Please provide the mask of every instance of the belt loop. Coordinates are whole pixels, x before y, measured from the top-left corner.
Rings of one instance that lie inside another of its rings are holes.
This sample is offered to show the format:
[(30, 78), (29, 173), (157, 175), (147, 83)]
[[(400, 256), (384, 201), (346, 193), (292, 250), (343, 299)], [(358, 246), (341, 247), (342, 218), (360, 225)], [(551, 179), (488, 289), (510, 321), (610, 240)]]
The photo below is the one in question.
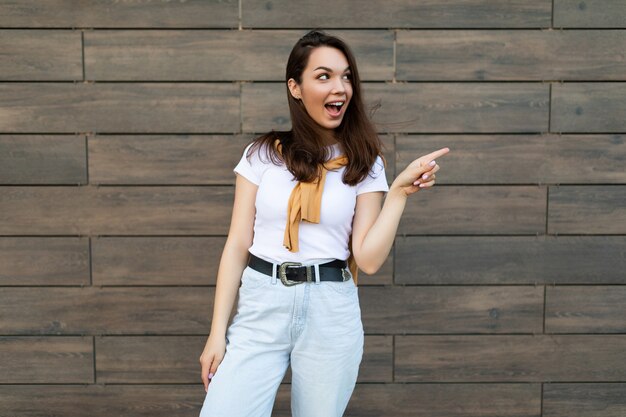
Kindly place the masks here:
[(277, 270), (277, 265), (276, 263), (272, 263), (272, 273), (271, 284), (274, 285), (277, 283), (277, 278), (276, 274)]
[(320, 277), (319, 264), (315, 263), (317, 264), (314, 264), (315, 278), (315, 282), (316, 284), (320, 284)]

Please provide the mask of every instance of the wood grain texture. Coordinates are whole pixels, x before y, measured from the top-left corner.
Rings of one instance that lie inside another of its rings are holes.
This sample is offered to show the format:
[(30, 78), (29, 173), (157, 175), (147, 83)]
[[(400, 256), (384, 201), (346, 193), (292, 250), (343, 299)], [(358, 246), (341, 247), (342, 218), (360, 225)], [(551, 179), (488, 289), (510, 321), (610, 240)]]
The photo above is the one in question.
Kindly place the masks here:
[(445, 186), (428, 189), (428, 198), (422, 198), (419, 191), (417, 198), (407, 201), (398, 229), (404, 234), (528, 234), (545, 233), (545, 209), (547, 188), (543, 186), (475, 186), (471, 187), (455, 186)]
[(85, 5), (72, 0), (54, 0), (43, 2), (35, 0), (21, 0), (17, 2), (0, 2), (0, 27), (15, 27), (62, 28), (71, 27), (104, 28), (132, 27), (143, 28), (193, 28), (197, 27), (210, 28), (236, 28), (238, 24), (238, 0), (198, 0), (145, 2), (105, 0), (92, 1)]
[(51, 410), (57, 415), (65, 417), (83, 417), (87, 409), (92, 417), (114, 416), (129, 417), (198, 417), (206, 393), (201, 383), (192, 385), (104, 385), (100, 384), (78, 385), (13, 385), (3, 386), (3, 394), (0, 398), (0, 407), (7, 415), (25, 417), (37, 417), (50, 416)]
[(115, 234), (125, 235), (176, 234), (227, 234), (234, 196), (232, 188), (214, 187), (61, 187), (54, 186), (46, 187), (34, 186), (30, 187), (0, 187), (0, 234), (13, 235), (71, 234), (92, 235)]
[[(540, 384), (357, 384), (353, 394), (354, 399), (349, 404), (344, 416), (407, 417), (417, 415), (431, 417), (538, 417), (540, 408)], [(0, 399), (0, 407), (8, 413), (27, 417), (42, 416), (54, 410), (67, 417), (79, 417), (84, 415), (84, 407), (91, 409), (94, 416), (113, 415), (127, 417), (167, 417), (174, 414), (181, 417), (198, 416), (205, 394), (202, 384), (126, 385), (51, 385), (42, 390), (40, 386), (18, 385), (7, 385), (3, 387), (3, 395)], [(291, 417), (290, 402), (290, 384), (282, 384), (279, 389), (272, 417)], [(31, 401), (36, 395), (37, 401)]]
[[(81, 33), (77, 31), (60, 31), (32, 30), (25, 29), (23, 30), (0, 30), (0, 51), (2, 51), (2, 60), (0, 60), (0, 80), (9, 81), (24, 81), (29, 80), (48, 81), (79, 80), (83, 79), (82, 66), (82, 49)], [(2, 15), (2, 9), (6, 7), (6, 1), (4, 5), (0, 4), (0, 15)], [(0, 16), (0, 22), (5, 19)]]
[(446, 333), (537, 333), (542, 331), (543, 315), (543, 288), (518, 286), (514, 287), (449, 287), (409, 287), (392, 286), (386, 287), (363, 288), (359, 295), (362, 305), (362, 313), (364, 328), (367, 333), (395, 334)]
[(623, 133), (626, 129), (626, 83), (617, 83), (605, 82), (603, 83), (556, 83), (552, 85), (552, 93), (550, 131), (555, 132), (600, 132), (605, 133), (610, 132)]
[(623, 255), (626, 250), (626, 236), (544, 236), (398, 236), (395, 241), (395, 270), (394, 280), (396, 284), (455, 285), (564, 284), (626, 284), (626, 260)]
[(397, 134), (396, 139), (396, 162), (398, 170), (403, 169), (415, 158), (443, 147), (449, 147), (451, 151), (436, 162), (442, 169), (442, 173), (437, 175), (437, 184), (577, 184), (626, 184), (626, 171), (623, 164), (626, 159), (626, 137), (620, 134), (606, 135), (597, 134), (581, 135), (556, 135), (552, 134), (530, 135), (411, 135)]
[(397, 80), (432, 81), (436, 80), (455, 81), (461, 80), (518, 81), (560, 80), (564, 81), (583, 80), (626, 80), (626, 62), (624, 58), (626, 35), (625, 31), (583, 30), (554, 31), (549, 30), (419, 30), (419, 31), (397, 31)]
[(237, 164), (245, 147), (253, 138), (248, 135), (143, 135), (101, 136), (89, 137), (90, 184), (118, 184), (122, 185), (137, 184), (178, 184), (235, 185), (235, 175), (233, 169)]
[(92, 263), (93, 283), (100, 286), (111, 285), (122, 286), (145, 285), (151, 286), (170, 285), (215, 285), (220, 260), (226, 239), (222, 236), (214, 237), (160, 237), (104, 237), (92, 239)]
[(56, 285), (81, 286), (90, 284), (90, 261), (89, 242), (88, 238), (66, 237), (0, 237), (0, 285), (4, 286), (41, 285)]
[(298, 2), (298, 13), (293, 13), (292, 3), (287, 0), (242, 0), (242, 23), (244, 28), (310, 27), (384, 28), (393, 27), (404, 28), (417, 27), (424, 28), (441, 27), (445, 28), (454, 27), (546, 27), (550, 25), (551, 15), (551, 3), (547, 0), (538, 0), (502, 2), (495, 0), (393, 0), (386, 3), (382, 10), (380, 4), (374, 1), (341, 0), (329, 3), (322, 7), (315, 3)]
[(584, 186), (551, 186), (549, 190), (548, 233), (571, 234), (579, 233), (590, 234), (626, 234), (626, 185), (604, 186)]
[[(545, 331), (549, 333), (626, 333), (626, 286), (557, 286), (555, 287), (546, 287), (546, 294)], [(622, 269), (622, 275), (626, 269)]]
[(585, 28), (626, 28), (626, 4), (621, 0), (554, 0), (554, 26), (566, 28), (568, 27)]
[[(78, 383), (86, 384), (94, 382), (93, 353), (93, 343), (91, 337), (74, 336), (70, 337), (20, 337), (0, 336), (0, 383), (5, 384)], [(0, 399), (0, 409), (7, 410), (1, 405), (4, 401)], [(2, 390), (3, 394), (0, 398), (5, 398), (5, 390), (3, 386)]]
[[(210, 81), (251, 80), (260, 81), (283, 81), (285, 76), (284, 67), (293, 45), (305, 33), (301, 30), (241, 31), (223, 30), (195, 31), (172, 30), (161, 31), (115, 30), (85, 32), (85, 77), (89, 80), (102, 80), (123, 81), (127, 80)], [(332, 31), (335, 35), (345, 40), (358, 58), (359, 74), (363, 80), (389, 80), (393, 78), (394, 64), (393, 60), (394, 36), (393, 31)]]
[(81, 288), (34, 288), (22, 287), (16, 288), (0, 287), (0, 334), (13, 335), (167, 335), (194, 334), (208, 336), (210, 329), (210, 317), (213, 310), (214, 288), (182, 287), (173, 287), (101, 288), (89, 286)]
[(196, 383), (200, 378), (200, 366), (198, 360), (206, 342), (206, 336), (178, 336), (174, 337), (154, 336), (103, 336), (95, 338), (96, 360), (96, 383), (103, 383)]
[(626, 346), (626, 335), (493, 335), (487, 337), (475, 335), (439, 336), (395, 336), (395, 380), (401, 382), (597, 382), (623, 381), (626, 374), (626, 364), (623, 357)]
[[(345, 415), (355, 417), (365, 416), (404, 417), (424, 416), (437, 417), (540, 417), (541, 388), (539, 384), (421, 384), (357, 384)], [(287, 417), (291, 414), (279, 414)]]
[(544, 384), (543, 417), (584, 417), (588, 416), (601, 417), (621, 417), (626, 415), (626, 384), (622, 383), (572, 383), (568, 384), (558, 383)]
[[(372, 119), (379, 132), (467, 133), (510, 132), (523, 133), (548, 131), (549, 87), (538, 83), (408, 83), (381, 84), (377, 83), (363, 83), (362, 87), (366, 111), (375, 110)], [(261, 132), (273, 129), (288, 130), (291, 126), (287, 102), (287, 87), (282, 84), (266, 83), (248, 83), (242, 85), (243, 132)]]
[(71, 83), (0, 83), (0, 132), (13, 133), (77, 133), (81, 132), (134, 133), (173, 133), (236, 132), (240, 130), (239, 113), (239, 87), (233, 84), (163, 83)]
[[(198, 360), (206, 342), (206, 335), (201, 336), (95, 336), (96, 366), (96, 384), (136, 384), (195, 383), (200, 380), (200, 366)], [(392, 336), (366, 336), (363, 357), (357, 382), (392, 382)], [(283, 383), (292, 383), (292, 371), (289, 365), (283, 379)]]
[(87, 184), (87, 163), (86, 138), (81, 135), (70, 136), (60, 135), (0, 135), (0, 184), (6, 185), (11, 184), (60, 184), (82, 185)]

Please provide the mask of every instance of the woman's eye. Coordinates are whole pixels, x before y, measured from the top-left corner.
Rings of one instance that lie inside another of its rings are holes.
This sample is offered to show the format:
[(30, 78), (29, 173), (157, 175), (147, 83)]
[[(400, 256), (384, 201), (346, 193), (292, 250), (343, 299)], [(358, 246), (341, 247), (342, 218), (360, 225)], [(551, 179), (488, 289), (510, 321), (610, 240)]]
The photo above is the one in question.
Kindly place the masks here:
[[(351, 74), (344, 74), (344, 79), (351, 80)], [(318, 79), (322, 79), (322, 77), (328, 77), (328, 74), (322, 74), (318, 76)], [(327, 79), (329, 78), (324, 78)]]

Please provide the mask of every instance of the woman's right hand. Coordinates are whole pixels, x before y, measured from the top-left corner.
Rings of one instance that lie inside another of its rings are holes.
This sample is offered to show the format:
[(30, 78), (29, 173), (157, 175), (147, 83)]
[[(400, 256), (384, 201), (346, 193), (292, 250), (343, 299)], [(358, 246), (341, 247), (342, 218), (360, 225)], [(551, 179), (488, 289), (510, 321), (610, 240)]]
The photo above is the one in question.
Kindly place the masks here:
[(208, 387), (210, 380), (216, 372), (218, 367), (222, 361), (226, 350), (226, 341), (224, 335), (220, 336), (210, 334), (202, 354), (199, 360), (201, 365), (201, 376), (206, 392), (208, 391)]

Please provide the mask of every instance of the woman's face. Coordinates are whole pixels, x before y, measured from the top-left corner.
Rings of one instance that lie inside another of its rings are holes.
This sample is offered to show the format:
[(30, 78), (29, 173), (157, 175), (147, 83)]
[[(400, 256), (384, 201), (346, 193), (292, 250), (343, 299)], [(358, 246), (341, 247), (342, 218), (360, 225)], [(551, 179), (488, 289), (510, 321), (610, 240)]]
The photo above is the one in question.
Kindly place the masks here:
[[(344, 54), (336, 48), (324, 46), (314, 48), (309, 57), (308, 63), (302, 74), (302, 81), (299, 86), (293, 78), (289, 79), (288, 84), (291, 93), (294, 98), (301, 99), (309, 115), (321, 126), (328, 129), (335, 129), (341, 124), (352, 95), (351, 75), (348, 62)], [(328, 103), (340, 103), (339, 107)]]

